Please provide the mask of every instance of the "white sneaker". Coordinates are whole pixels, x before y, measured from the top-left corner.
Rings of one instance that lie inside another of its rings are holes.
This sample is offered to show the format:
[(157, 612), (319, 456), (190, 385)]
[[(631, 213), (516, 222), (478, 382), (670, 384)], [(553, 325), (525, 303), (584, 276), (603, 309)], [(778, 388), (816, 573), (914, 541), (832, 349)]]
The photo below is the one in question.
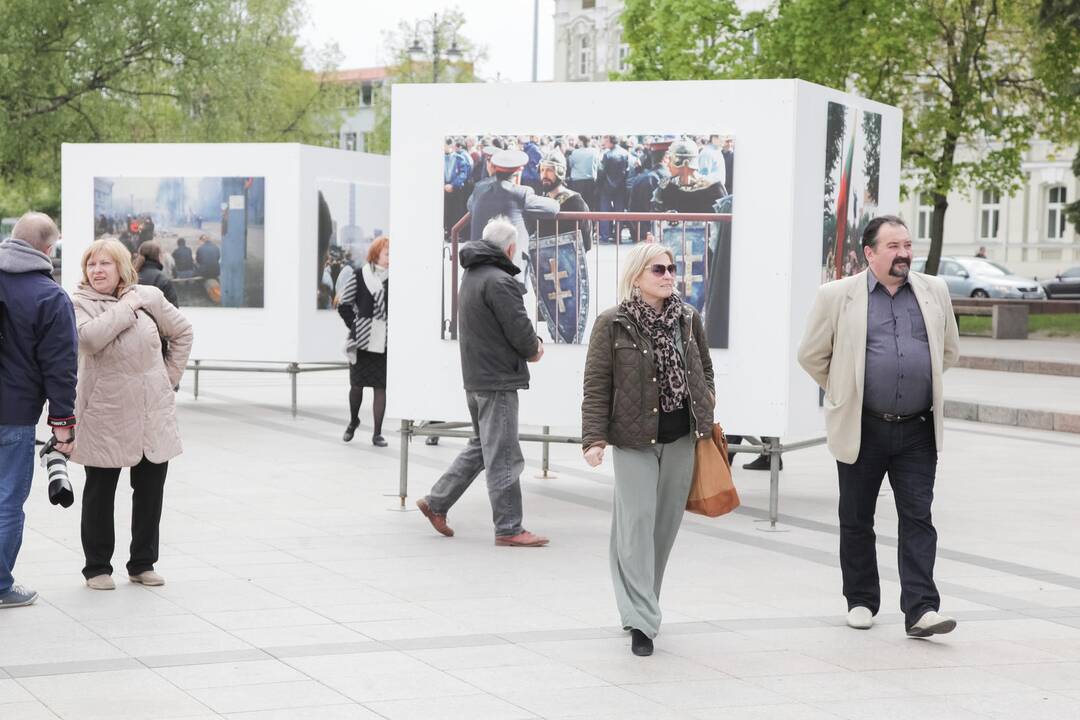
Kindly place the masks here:
[(935, 611), (926, 611), (912, 627), (907, 630), (908, 637), (922, 638), (929, 637), (936, 634), (945, 634), (954, 630), (957, 624), (955, 619), (941, 614)]
[(147, 586), (163, 586), (165, 583), (165, 579), (153, 570), (148, 570), (135, 575), (129, 575), (130, 582)]
[(101, 574), (85, 580), (88, 587), (95, 590), (115, 590), (115, 583), (111, 575)]
[(847, 625), (852, 628), (863, 630), (870, 629), (873, 624), (873, 616), (870, 610), (863, 606), (857, 606), (850, 609), (847, 616)]

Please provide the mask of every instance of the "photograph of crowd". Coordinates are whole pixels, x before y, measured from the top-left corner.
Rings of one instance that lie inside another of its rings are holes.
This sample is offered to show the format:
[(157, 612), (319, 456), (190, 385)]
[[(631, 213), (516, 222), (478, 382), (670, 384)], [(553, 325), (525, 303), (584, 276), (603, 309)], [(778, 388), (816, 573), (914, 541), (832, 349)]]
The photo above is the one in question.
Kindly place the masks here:
[(861, 246), (861, 236), (864, 228), (877, 213), (879, 196), (880, 164), (881, 114), (863, 111), (830, 101), (827, 110), (827, 123), (825, 147), (824, 209), (822, 257), (822, 283), (862, 272), (866, 265)]
[(143, 243), (153, 242), (163, 278), (171, 280), (181, 307), (227, 307), (260, 308), (264, 307), (265, 215), (265, 180), (260, 177), (166, 177), (160, 178), (94, 177), (94, 238), (116, 238), (137, 256)]
[(661, 243), (669, 247), (676, 265), (676, 291), (703, 315), (711, 348), (728, 348), (730, 269), (735, 139), (730, 133), (581, 135), (579, 134), (468, 135), (445, 137), (443, 175), (443, 293), (441, 337), (456, 339), (456, 286), (463, 270), (456, 261), (463, 244), (480, 239), (486, 222), (502, 214), (518, 227), (517, 261), (527, 308), (541, 338), (547, 343), (587, 343), (593, 321), (600, 312), (616, 303), (620, 258), (636, 243)]
[(318, 207), (317, 234), (317, 309), (334, 309), (339, 303), (341, 293), (354, 273), (359, 270), (365, 261), (368, 249), (376, 238), (387, 233), (389, 211), (389, 187), (336, 180), (320, 179), (316, 181)]

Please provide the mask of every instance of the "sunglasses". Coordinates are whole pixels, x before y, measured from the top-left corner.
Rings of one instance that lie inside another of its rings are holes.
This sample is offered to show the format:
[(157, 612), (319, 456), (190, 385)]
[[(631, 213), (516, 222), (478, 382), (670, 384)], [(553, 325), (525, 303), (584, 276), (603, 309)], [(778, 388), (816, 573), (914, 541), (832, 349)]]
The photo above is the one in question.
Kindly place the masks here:
[(668, 273), (675, 277), (677, 268), (675, 264), (663, 265), (665, 264), (654, 264), (649, 267), (649, 270), (658, 277), (663, 277), (665, 273)]

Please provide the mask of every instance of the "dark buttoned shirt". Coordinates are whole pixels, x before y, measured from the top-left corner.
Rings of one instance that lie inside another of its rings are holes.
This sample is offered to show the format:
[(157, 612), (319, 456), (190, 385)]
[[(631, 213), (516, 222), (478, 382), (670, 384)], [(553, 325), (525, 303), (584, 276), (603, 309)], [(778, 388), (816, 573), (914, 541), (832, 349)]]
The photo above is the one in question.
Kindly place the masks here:
[(932, 407), (932, 372), (926, 325), (916, 296), (909, 283), (905, 281), (893, 296), (877, 279), (872, 271), (868, 271), (868, 305), (864, 389), (864, 406), (875, 412), (908, 415), (917, 413)]

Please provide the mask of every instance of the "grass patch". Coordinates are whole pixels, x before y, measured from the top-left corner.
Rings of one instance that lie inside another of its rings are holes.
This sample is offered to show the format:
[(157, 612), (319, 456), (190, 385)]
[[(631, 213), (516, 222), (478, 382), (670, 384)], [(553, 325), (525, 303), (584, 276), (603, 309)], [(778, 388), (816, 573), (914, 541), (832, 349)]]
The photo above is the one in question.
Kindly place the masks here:
[[(1048, 337), (1075, 337), (1080, 338), (1080, 314), (1057, 314), (1051, 315), (1038, 314), (1029, 316), (1028, 327), (1030, 333), (1037, 334)], [(960, 316), (959, 329), (962, 334), (981, 335), (990, 335), (992, 331), (992, 318), (985, 316)]]

